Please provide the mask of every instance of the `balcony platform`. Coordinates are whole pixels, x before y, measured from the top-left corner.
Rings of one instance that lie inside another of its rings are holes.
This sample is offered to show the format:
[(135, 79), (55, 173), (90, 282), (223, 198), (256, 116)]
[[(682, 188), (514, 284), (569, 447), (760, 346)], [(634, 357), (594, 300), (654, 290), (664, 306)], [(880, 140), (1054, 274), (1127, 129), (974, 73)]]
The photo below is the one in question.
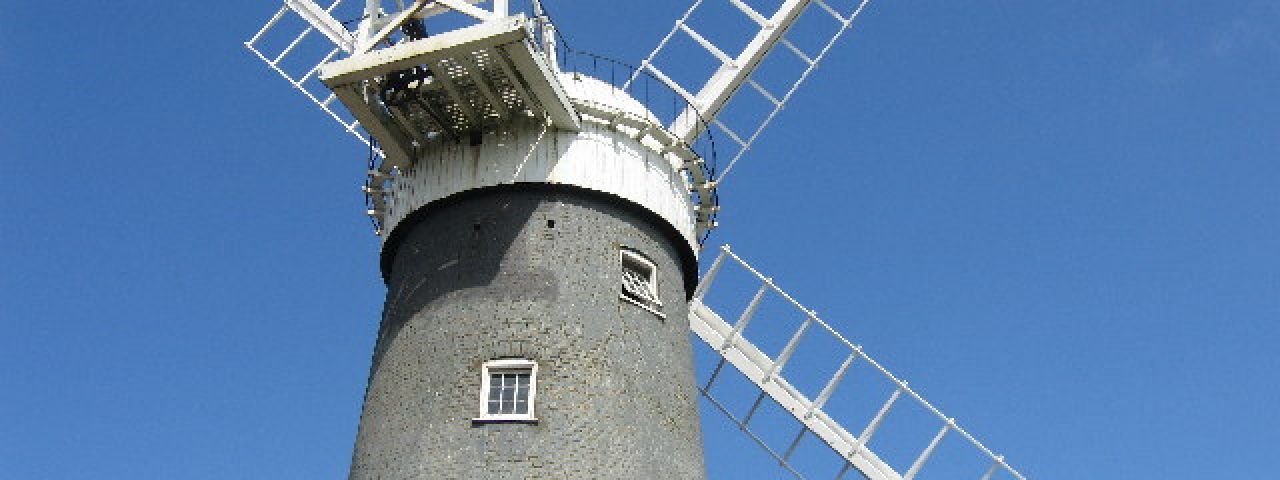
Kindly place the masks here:
[(579, 116), (546, 57), (536, 46), (524, 15), (515, 15), (355, 55), (323, 65), (318, 76), (378, 142), (390, 166), (406, 167), (438, 136), (465, 142), (502, 127), (516, 117), (548, 118), (555, 128), (574, 131), (580, 128)]

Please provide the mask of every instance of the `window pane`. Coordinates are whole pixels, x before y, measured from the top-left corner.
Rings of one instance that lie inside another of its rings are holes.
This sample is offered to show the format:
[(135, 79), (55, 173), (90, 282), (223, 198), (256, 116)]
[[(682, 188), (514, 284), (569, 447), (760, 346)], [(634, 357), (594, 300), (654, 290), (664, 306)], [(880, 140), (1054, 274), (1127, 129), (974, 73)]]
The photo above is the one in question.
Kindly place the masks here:
[(495, 368), (488, 371), (487, 385), (489, 390), (485, 399), (483, 415), (530, 415), (532, 408), (529, 399), (534, 379), (531, 371), (527, 368)]
[(657, 303), (656, 286), (656, 273), (654, 267), (648, 262), (632, 256), (624, 252), (622, 259), (622, 290), (624, 295), (643, 304), (652, 304)]

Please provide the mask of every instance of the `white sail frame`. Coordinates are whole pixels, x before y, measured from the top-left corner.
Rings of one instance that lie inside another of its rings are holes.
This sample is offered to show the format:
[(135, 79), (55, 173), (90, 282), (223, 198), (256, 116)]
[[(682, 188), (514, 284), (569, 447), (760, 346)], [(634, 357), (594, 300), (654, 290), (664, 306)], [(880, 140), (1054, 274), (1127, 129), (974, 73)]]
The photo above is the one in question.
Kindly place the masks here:
[[(641, 69), (649, 72), (687, 100), (690, 105), (672, 122), (670, 129), (686, 141), (692, 141), (712, 124), (734, 142), (736, 150), (726, 167), (720, 171), (714, 182), (717, 187), (752, 146), (766, 127), (785, 106), (799, 87), (817, 67), (834, 45), (849, 29), (870, 1), (860, 0), (853, 11), (843, 14), (822, 0), (786, 0), (773, 14), (766, 17), (741, 0), (710, 0), (728, 2), (758, 26), (759, 30), (742, 51), (733, 56), (690, 27), (689, 18), (708, 0), (696, 0), (642, 63), (625, 86), (636, 80)], [(655, 60), (678, 33), (685, 34), (720, 62), (718, 68), (695, 93), (681, 85), (655, 64)], [(817, 54), (807, 53), (786, 38), (786, 34), (806, 10), (815, 4), (838, 23), (838, 28)], [(805, 63), (805, 69), (782, 96), (772, 92), (751, 78), (763, 61), (779, 45)], [(763, 119), (758, 119), (749, 134), (736, 131), (716, 118), (744, 85), (749, 85), (774, 106)]]
[[(720, 355), (721, 360), (705, 385), (698, 386), (702, 395), (799, 479), (804, 477), (788, 462), (804, 435), (816, 436), (846, 461), (835, 478), (843, 478), (852, 469), (871, 480), (913, 480), (931, 457), (943, 439), (950, 433), (958, 434), (992, 462), (981, 480), (990, 480), (998, 472), (1006, 472), (1019, 480), (1027, 480), (1024, 476), (959, 425), (865, 352), (861, 345), (855, 345), (819, 317), (815, 311), (805, 307), (725, 245), (698, 285), (690, 302), (689, 315), (690, 327), (697, 337)], [(939, 430), (902, 474), (873, 452), (870, 442), (876, 432), (882, 428), (889, 412), (903, 399), (912, 399), (938, 420)], [(823, 409), (854, 362), (869, 364), (896, 388), (872, 419), (857, 436), (850, 432)], [(808, 332), (830, 335), (848, 352), (840, 366), (815, 398), (811, 399), (787, 381), (782, 372)], [(805, 315), (805, 319), (775, 359), (771, 358), (746, 338), (745, 331), (766, 295), (778, 295)], [(743, 268), (761, 283), (759, 288), (733, 325), (726, 321), (703, 301), (727, 259)], [(750, 421), (766, 396), (802, 423), (802, 427), (783, 454), (773, 450), (750, 430)], [(754, 384), (761, 392), (750, 410), (741, 419), (730, 412), (711, 390), (726, 363), (732, 366)]]

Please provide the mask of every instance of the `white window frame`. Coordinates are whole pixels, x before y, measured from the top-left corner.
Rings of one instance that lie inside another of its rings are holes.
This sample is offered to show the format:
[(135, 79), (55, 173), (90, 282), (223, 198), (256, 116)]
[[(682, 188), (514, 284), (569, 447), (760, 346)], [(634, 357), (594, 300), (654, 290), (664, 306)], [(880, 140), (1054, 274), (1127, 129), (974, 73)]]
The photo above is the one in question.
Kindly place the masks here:
[(620, 298), (638, 306), (662, 318), (666, 318), (665, 314), (660, 310), (662, 306), (658, 293), (658, 270), (656, 264), (639, 252), (626, 247), (620, 247), (619, 267), (625, 271), (627, 262), (634, 262), (649, 270), (648, 282), (650, 302), (642, 301), (633, 297), (627, 290), (625, 285), (621, 285)]
[[(524, 358), (505, 358), (486, 361), (482, 364), (480, 396), (480, 416), (472, 420), (478, 422), (491, 422), (516, 421), (535, 422), (537, 419), (535, 415), (535, 405), (538, 367), (537, 362)], [(515, 414), (490, 413), (488, 400), (490, 391), (491, 373), (496, 370), (501, 371), (528, 371), (530, 375), (527, 413)]]

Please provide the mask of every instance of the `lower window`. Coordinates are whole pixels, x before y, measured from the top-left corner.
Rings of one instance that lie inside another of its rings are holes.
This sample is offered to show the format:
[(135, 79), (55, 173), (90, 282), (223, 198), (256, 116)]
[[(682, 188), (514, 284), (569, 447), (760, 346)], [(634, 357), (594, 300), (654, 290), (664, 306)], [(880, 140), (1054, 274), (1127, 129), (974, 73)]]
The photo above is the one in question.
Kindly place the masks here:
[(504, 420), (527, 421), (535, 420), (534, 409), (537, 363), (528, 359), (496, 359), (484, 363), (482, 370), (481, 403), (481, 415), (475, 420), (491, 420), (500, 421)]

